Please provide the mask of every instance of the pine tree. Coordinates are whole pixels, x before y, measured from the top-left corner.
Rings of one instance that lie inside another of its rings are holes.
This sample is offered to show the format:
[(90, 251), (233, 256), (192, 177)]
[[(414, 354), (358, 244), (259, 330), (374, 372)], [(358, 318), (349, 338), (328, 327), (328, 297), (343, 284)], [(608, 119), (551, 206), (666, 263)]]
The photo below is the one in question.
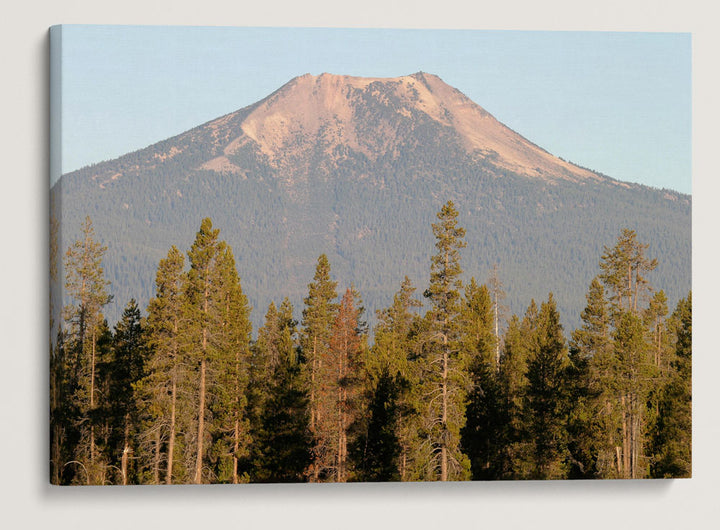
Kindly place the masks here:
[(649, 373), (650, 364), (647, 345), (645, 341), (643, 324), (640, 318), (631, 312), (623, 312), (618, 316), (614, 337), (615, 353), (618, 364), (617, 378), (619, 382), (620, 400), (623, 413), (622, 420), (622, 478), (643, 478), (647, 474), (648, 462), (645, 453), (646, 408), (650, 378)]
[(75, 410), (74, 426), (79, 430), (79, 441), (75, 444), (74, 459), (76, 464), (84, 469), (87, 484), (99, 484), (103, 482), (105, 474), (104, 464), (99, 461), (96, 440), (98, 395), (96, 389), (96, 370), (99, 356), (98, 345), (104, 321), (101, 309), (113, 299), (107, 292), (109, 282), (105, 279), (102, 263), (107, 247), (95, 241), (94, 229), (90, 218), (87, 216), (82, 226), (82, 239), (74, 242), (67, 250), (64, 263), (65, 277), (65, 291), (75, 303), (64, 308), (64, 319), (69, 332), (68, 339), (65, 343), (66, 352), (72, 352), (71, 369), (72, 390), (69, 391)]
[(349, 447), (353, 442), (350, 428), (359, 419), (364, 371), (363, 360), (366, 347), (365, 339), (366, 327), (362, 319), (363, 310), (359, 294), (354, 288), (348, 288), (341, 299), (330, 338), (327, 370), (321, 372), (331, 388), (331, 397), (335, 400), (334, 411), (335, 432), (332, 437), (334, 442), (333, 454), (334, 482), (346, 482), (350, 476), (349, 461)]
[(614, 248), (606, 247), (600, 263), (601, 274), (600, 278), (610, 292), (610, 299), (616, 311), (620, 312), (625, 311), (635, 313), (639, 312), (638, 303), (649, 287), (646, 275), (657, 267), (657, 260), (646, 258), (645, 253), (649, 245), (638, 242), (635, 230), (623, 229)]
[(351, 451), (355, 470), (355, 480), (370, 482), (384, 482), (400, 480), (404, 468), (398, 464), (401, 453), (401, 447), (398, 435), (400, 415), (399, 394), (402, 388), (397, 380), (397, 376), (391, 376), (386, 366), (374, 379), (372, 386), (368, 394), (368, 403), (360, 430)]
[(59, 294), (58, 261), (59, 254), (58, 243), (59, 224), (52, 202), (51, 204), (49, 235), (49, 336), (49, 391), (50, 465), (50, 482), (56, 485), (60, 483), (60, 470), (62, 446), (63, 428), (60, 395), (63, 389), (64, 363), (65, 365), (64, 350), (61, 346), (61, 329), (55, 330), (55, 304)]
[(50, 368), (50, 387), (49, 391), (50, 401), (50, 479), (52, 484), (59, 485), (65, 481), (63, 477), (65, 473), (64, 464), (69, 460), (68, 451), (67, 437), (72, 427), (73, 414), (69, 405), (70, 401), (70, 378), (69, 361), (65, 345), (66, 335), (61, 329), (58, 333), (54, 343), (51, 347)]
[[(150, 471), (148, 480), (157, 485), (162, 481), (169, 485), (173, 483), (174, 471), (177, 466), (176, 455), (176, 440), (179, 430), (179, 415), (180, 389), (188, 385), (188, 372), (182, 357), (181, 337), (185, 324), (183, 311), (184, 255), (174, 246), (169, 250), (167, 257), (159, 262), (156, 278), (156, 294), (149, 302), (147, 323), (148, 343), (151, 353), (147, 364), (148, 373), (137, 392), (141, 395), (144, 425), (143, 454), (146, 466)], [(161, 460), (166, 461), (164, 477), (161, 478)]]
[[(288, 352), (284, 348), (295, 349), (292, 338), (290, 344), (283, 344), (283, 334), (286, 327), (292, 323), (292, 314), (288, 323), (281, 316), (274, 302), (270, 302), (269, 306), (265, 315), (264, 324), (258, 329), (258, 338), (250, 349), (249, 378), (247, 393), (247, 404), (246, 413), (250, 426), (252, 441), (246, 465), (252, 481), (268, 482), (271, 472), (266, 470), (265, 462), (268, 457), (267, 452), (273, 449), (265, 445), (270, 434), (264, 431), (266, 418), (272, 412), (269, 408), (269, 403), (272, 396), (273, 387), (277, 384), (274, 377), (283, 355), (290, 357), (295, 355), (292, 351)], [(291, 338), (295, 330), (292, 326)]]
[(415, 290), (410, 279), (406, 275), (400, 289), (394, 296), (392, 306), (377, 312), (378, 323), (374, 330), (374, 344), (371, 355), (367, 359), (367, 370), (371, 377), (379, 378), (384, 371), (388, 372), (391, 377), (399, 376), (403, 378), (408, 378), (410, 360), (412, 347), (409, 341), (413, 323), (417, 316), (413, 309), (421, 307), (421, 302), (413, 298)]
[(495, 304), (486, 285), (478, 286), (473, 277), (469, 284), (466, 288), (464, 301), (461, 313), (461, 351), (468, 367), (471, 384), (466, 411), (466, 424), (462, 431), (462, 446), (470, 460), (473, 479), (498, 479), (501, 475), (502, 432), (506, 422), (498, 377), (496, 360), (495, 313)]
[(527, 366), (527, 378), (528, 382), (523, 411), (524, 429), (531, 446), (532, 464), (528, 478), (537, 479), (553, 479), (564, 478), (566, 474), (567, 448), (567, 431), (566, 426), (568, 406), (565, 383), (565, 371), (568, 364), (567, 351), (555, 302), (551, 292), (547, 301), (542, 304), (538, 316), (536, 329), (531, 338), (530, 353)]
[(659, 376), (662, 380), (669, 370), (669, 363), (671, 356), (671, 351), (670, 338), (666, 324), (666, 318), (668, 314), (667, 297), (664, 291), (660, 290), (654, 294), (650, 301), (648, 306), (643, 315), (648, 332), (648, 337), (647, 341), (651, 345), (652, 361), (657, 370)]
[(313, 282), (308, 285), (308, 295), (305, 299), (305, 307), (303, 311), (303, 328), (301, 338), (302, 354), (306, 360), (305, 366), (309, 389), (310, 409), (310, 429), (315, 441), (313, 452), (313, 463), (311, 471), (311, 481), (317, 481), (328, 476), (332, 467), (332, 433), (336, 429), (333, 420), (334, 401), (331, 395), (332, 390), (322, 376), (327, 370), (327, 360), (330, 350), (330, 340), (334, 320), (337, 313), (337, 304), (333, 301), (338, 297), (335, 291), (336, 283), (330, 279), (330, 263), (324, 254), (319, 257)]
[(506, 295), (503, 289), (503, 284), (499, 276), (498, 264), (494, 264), (491, 270), (488, 282), (489, 291), (492, 301), (494, 317), (495, 356), (495, 369), (499, 370), (501, 345), (501, 332), (500, 334), (501, 322), (503, 321), (506, 308), (502, 303)]
[(663, 391), (667, 384), (671, 373), (671, 363), (673, 355), (672, 333), (669, 329), (667, 299), (663, 289), (654, 293), (642, 315), (646, 331), (646, 336), (645, 340), (648, 346), (648, 362), (647, 373), (651, 380), (648, 390), (646, 428), (648, 441), (652, 440), (657, 433), (660, 411), (660, 403)]
[(495, 304), (486, 285), (478, 285), (474, 277), (465, 289), (465, 294), (461, 309), (460, 320), (461, 331), (460, 336), (463, 354), (471, 358), (471, 362), (475, 360), (480, 360), (484, 363), (491, 363), (494, 370), (496, 338), (494, 329), (495, 325)]
[(297, 326), (289, 300), (285, 298), (278, 309), (272, 302), (267, 312), (264, 325), (259, 331), (253, 354), (251, 387), (256, 397), (249, 400), (254, 411), (250, 417), (253, 425), (253, 440), (251, 460), (251, 481), (256, 482), (297, 482), (306, 478), (306, 471), (311, 463), (312, 440), (309, 427), (309, 399), (301, 368), (301, 361), (297, 354)]
[(107, 459), (119, 472), (118, 483), (123, 485), (140, 482), (140, 473), (135, 465), (138, 446), (137, 439), (140, 433), (140, 405), (136, 389), (138, 384), (145, 375), (145, 364), (148, 357), (140, 311), (135, 300), (131, 299), (126, 306), (121, 319), (116, 326), (112, 342), (112, 356), (108, 361), (99, 366), (100, 376), (104, 383), (106, 417), (109, 422), (108, 442), (107, 447), (108, 452)]
[(209, 390), (213, 383), (212, 377), (216, 375), (213, 368), (221, 354), (218, 343), (222, 314), (216, 301), (221, 297), (218, 264), (224, 245), (218, 241), (219, 229), (213, 229), (211, 219), (204, 219), (188, 254), (190, 267), (185, 284), (185, 298), (184, 311), (187, 324), (184, 347), (188, 364), (196, 370), (194, 396), (196, 420), (194, 450), (186, 455), (194, 462), (187, 462), (193, 467), (192, 482), (199, 484), (209, 477), (209, 470), (206, 465), (212, 440), (208, 423), (210, 419), (209, 400)]
[(692, 296), (690, 292), (686, 299), (680, 300), (672, 316), (675, 340), (674, 358), (671, 362), (668, 380), (660, 395), (658, 424), (653, 440), (652, 477), (672, 478), (691, 477), (692, 473), (692, 340)]
[(497, 463), (503, 478), (514, 479), (528, 476), (531, 463), (530, 447), (525, 436), (523, 412), (525, 408), (526, 391), (529, 383), (527, 375), (530, 352), (530, 339), (537, 329), (538, 309), (535, 301), (532, 300), (522, 320), (515, 315), (511, 317), (504, 339), (504, 344), (498, 376), (503, 403), (501, 409), (506, 419), (505, 427), (502, 434), (503, 458)]
[[(365, 431), (355, 448), (354, 459), (361, 471), (360, 480), (374, 481), (384, 477), (395, 477), (404, 481), (415, 477), (413, 470), (413, 455), (419, 452), (418, 428), (416, 424), (420, 407), (418, 392), (419, 380), (415, 357), (417, 315), (413, 310), (422, 306), (421, 302), (413, 298), (415, 289), (406, 275), (399, 291), (394, 295), (392, 306), (377, 312), (378, 323), (374, 331), (375, 341), (366, 360), (368, 417)], [(394, 461), (395, 471), (391, 472), (392, 463)]]
[[(635, 231), (624, 229), (613, 248), (606, 248), (600, 263), (601, 273), (599, 277), (608, 291), (614, 331), (612, 337), (615, 364), (612, 385), (616, 392), (615, 398), (620, 404), (620, 440), (616, 448), (616, 459), (618, 463), (618, 475), (623, 478), (640, 478), (647, 475), (649, 467), (649, 457), (646, 453), (646, 441), (649, 425), (652, 421), (652, 412), (647, 408), (651, 390), (656, 383), (657, 372), (653, 365), (646, 324), (643, 320), (643, 310), (640, 304), (652, 290), (645, 275), (657, 267), (657, 259), (648, 259), (645, 255), (649, 245), (638, 242)], [(656, 309), (659, 301), (655, 298)]]
[(460, 433), (465, 421), (464, 404), (468, 382), (460, 354), (459, 329), (461, 276), (460, 251), (465, 245), (464, 240), (465, 230), (457, 225), (458, 214), (452, 202), (448, 201), (437, 215), (438, 221), (432, 225), (437, 253), (431, 257), (430, 285), (425, 294), (432, 306), (426, 316), (429, 327), (426, 346), (427, 364), (423, 384), (427, 401), (425, 415), (432, 466), (431, 476), (442, 481), (467, 479), (469, 475), (469, 462), (460, 449)]
[(570, 366), (568, 371), (569, 389), (573, 406), (569, 427), (571, 438), (570, 447), (573, 463), (569, 478), (617, 478), (618, 466), (616, 451), (620, 420), (616, 375), (617, 368), (612, 346), (610, 310), (602, 283), (596, 277), (591, 283), (586, 297), (587, 304), (581, 315), (582, 326), (573, 332), (570, 347)]
[(247, 456), (248, 448), (250, 442), (249, 423), (245, 413), (247, 404), (249, 348), (251, 336), (250, 308), (242, 289), (233, 254), (229, 246), (222, 243), (218, 246), (217, 269), (217, 288), (216, 297), (213, 302), (217, 309), (218, 319), (215, 323), (214, 338), (214, 347), (215, 355), (209, 368), (214, 372), (211, 378), (213, 382), (209, 409), (213, 418), (211, 429), (214, 442), (212, 450), (215, 475), (218, 481), (236, 483), (246, 479), (239, 474), (239, 460)]

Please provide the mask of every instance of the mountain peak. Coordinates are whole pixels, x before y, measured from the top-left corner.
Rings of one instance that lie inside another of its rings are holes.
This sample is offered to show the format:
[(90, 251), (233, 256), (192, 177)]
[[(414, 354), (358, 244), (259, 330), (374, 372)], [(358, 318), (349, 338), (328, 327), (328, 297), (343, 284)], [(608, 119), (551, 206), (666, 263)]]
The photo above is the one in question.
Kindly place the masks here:
[(602, 179), (598, 175), (570, 164), (538, 147), (502, 124), (484, 109), (436, 75), (420, 71), (413, 74), (389, 78), (348, 76), (324, 72), (318, 75), (306, 74), (296, 77), (253, 107), (242, 121), (240, 134), (224, 147), (222, 155), (204, 165), (205, 169), (234, 170), (228, 158), (240, 149), (252, 146), (276, 169), (289, 169), (320, 149), (331, 159), (342, 153), (350, 152), (374, 161), (408, 143), (417, 142), (411, 135), (418, 127), (432, 125), (444, 138), (454, 138), (468, 155), (488, 160), (501, 171), (552, 181), (559, 179), (578, 181), (588, 179)]

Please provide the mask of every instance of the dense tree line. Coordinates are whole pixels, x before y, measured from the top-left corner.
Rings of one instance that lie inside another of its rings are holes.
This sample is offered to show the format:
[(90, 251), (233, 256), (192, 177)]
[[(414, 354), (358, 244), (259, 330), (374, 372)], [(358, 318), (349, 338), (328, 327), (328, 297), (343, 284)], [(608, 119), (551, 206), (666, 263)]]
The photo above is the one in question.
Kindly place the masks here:
[(339, 295), (328, 258), (321, 254), (298, 321), (288, 298), (268, 306), (263, 324), (253, 341), (249, 305), (241, 285), (233, 252), (209, 219), (204, 219), (186, 256), (173, 245), (157, 266), (154, 295), (144, 317), (133, 299), (112, 331), (102, 313), (111, 299), (102, 263), (107, 248), (96, 241), (89, 217), (82, 226), (83, 235), (65, 253), (65, 289), (71, 298), (50, 353), (50, 471), (53, 484), (143, 484), (608, 478), (690, 477), (691, 468), (691, 294), (670, 313), (664, 291), (651, 288), (646, 275), (657, 266), (633, 230), (623, 230), (614, 246), (603, 249), (598, 274), (589, 287), (580, 326), (566, 338), (552, 292), (539, 304), (533, 299), (522, 316), (512, 315), (503, 327), (503, 287), (496, 269), (486, 283), (462, 281), (461, 253), (465, 235), (452, 201), (439, 211), (432, 230), (436, 243), (423, 305), (407, 275), (388, 307), (378, 312), (371, 344), (360, 293), (351, 285)]

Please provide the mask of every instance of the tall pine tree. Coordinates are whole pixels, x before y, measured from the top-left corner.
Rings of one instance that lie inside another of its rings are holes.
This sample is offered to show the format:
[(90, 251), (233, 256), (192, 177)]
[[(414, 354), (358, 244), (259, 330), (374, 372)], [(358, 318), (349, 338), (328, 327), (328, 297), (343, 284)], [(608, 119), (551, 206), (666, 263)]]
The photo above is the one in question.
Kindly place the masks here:
[(470, 460), (473, 479), (487, 480), (501, 478), (502, 433), (507, 421), (504, 411), (497, 369), (495, 325), (495, 304), (486, 285), (478, 286), (474, 278), (471, 278), (470, 284), (466, 287), (464, 301), (461, 313), (461, 335), (462, 353), (466, 360), (471, 384), (468, 396), (466, 415), (466, 424), (462, 431), (462, 445)]
[(64, 318), (69, 334), (64, 346), (66, 353), (71, 355), (70, 364), (71, 376), (69, 393), (75, 409), (73, 423), (79, 438), (74, 444), (74, 464), (83, 468), (86, 484), (102, 484), (105, 479), (105, 465), (100, 459), (96, 444), (96, 434), (98, 423), (97, 365), (100, 355), (98, 344), (104, 322), (101, 309), (113, 299), (107, 291), (110, 282), (105, 279), (102, 263), (107, 247), (96, 241), (91, 219), (87, 216), (82, 225), (82, 238), (74, 242), (67, 250), (64, 264), (66, 293), (74, 302), (64, 308)]
[(348, 288), (341, 300), (332, 330), (328, 360), (326, 370), (320, 371), (330, 390), (330, 399), (334, 399), (334, 415), (335, 431), (332, 436), (334, 448), (332, 448), (334, 473), (333, 480), (337, 482), (346, 482), (351, 476), (349, 448), (354, 442), (351, 428), (360, 418), (361, 403), (364, 378), (364, 356), (366, 349), (365, 337), (366, 327), (362, 319), (363, 310), (359, 294), (354, 288)]
[(145, 366), (148, 357), (145, 333), (139, 309), (135, 300), (131, 299), (128, 303), (118, 324), (116, 325), (112, 343), (112, 354), (110, 359), (100, 367), (101, 377), (105, 382), (104, 387), (106, 417), (109, 426), (107, 449), (107, 459), (119, 473), (117, 483), (124, 485), (141, 483), (141, 471), (137, 463), (138, 443), (141, 427), (141, 411), (138, 390), (138, 385), (145, 375)]
[(538, 479), (557, 479), (565, 477), (567, 460), (567, 418), (569, 406), (566, 389), (565, 372), (569, 361), (558, 313), (552, 292), (547, 301), (542, 303), (538, 316), (536, 329), (531, 338), (527, 369), (528, 384), (526, 389), (523, 413), (525, 435), (531, 443), (531, 464), (527, 478)]
[(309, 391), (310, 407), (310, 429), (315, 441), (313, 452), (313, 463), (309, 471), (311, 481), (326, 480), (332, 473), (332, 434), (336, 428), (333, 422), (334, 401), (331, 394), (332, 390), (323, 376), (327, 368), (333, 322), (337, 313), (336, 292), (336, 283), (330, 279), (330, 265), (326, 255), (322, 254), (318, 259), (313, 282), (308, 285), (308, 295), (305, 299), (303, 314), (301, 341), (302, 354), (306, 361), (305, 367)]
[(570, 347), (570, 366), (568, 372), (568, 383), (573, 405), (569, 425), (571, 437), (570, 450), (572, 455), (571, 478), (615, 478), (619, 475), (616, 451), (621, 413), (617, 399), (616, 362), (612, 346), (610, 308), (605, 296), (605, 289), (596, 277), (591, 283), (586, 298), (587, 304), (581, 315), (582, 325), (573, 332)]
[[(176, 475), (182, 477), (187, 474), (185, 470), (176, 469), (182, 459), (176, 459), (178, 433), (184, 431), (188, 423), (180, 416), (181, 389), (186, 389), (189, 382), (189, 372), (182, 356), (182, 335), (186, 323), (183, 310), (184, 268), (184, 255), (173, 245), (166, 257), (159, 262), (156, 277), (156, 293), (148, 305), (147, 329), (150, 352), (147, 375), (140, 385), (139, 392), (142, 400), (143, 420), (145, 424), (145, 435), (143, 439), (143, 453), (146, 467), (149, 471), (149, 482), (156, 484), (162, 483), (172, 484)], [(161, 478), (161, 464), (164, 460), (165, 464), (164, 474)]]
[(692, 334), (692, 294), (688, 293), (687, 298), (680, 300), (672, 316), (675, 339), (675, 349), (667, 382), (660, 395), (658, 424), (653, 440), (653, 449), (652, 476), (663, 478), (689, 478), (692, 474)]
[(298, 482), (307, 478), (306, 472), (311, 464), (313, 443), (309, 423), (309, 402), (307, 389), (302, 371), (302, 363), (297, 351), (297, 323), (293, 318), (293, 309), (287, 297), (277, 309), (272, 302), (267, 312), (264, 325), (259, 331), (253, 355), (252, 387), (251, 400), (252, 406), (253, 440), (251, 459), (251, 480), (259, 482)]
[(413, 456), (420, 451), (417, 424), (420, 407), (418, 392), (419, 380), (415, 357), (417, 331), (415, 324), (419, 316), (413, 310), (423, 305), (413, 297), (415, 290), (410, 279), (406, 275), (390, 307), (377, 312), (378, 323), (374, 331), (375, 341), (366, 361), (366, 401), (369, 405), (364, 431), (356, 445), (354, 458), (360, 471), (359, 479), (368, 481), (389, 480), (409, 480), (415, 477), (413, 473)]
[(212, 458), (216, 481), (237, 483), (246, 479), (239, 474), (239, 460), (247, 456), (250, 441), (249, 424), (246, 414), (248, 378), (249, 349), (251, 337), (250, 308), (241, 286), (232, 251), (226, 244), (222, 243), (218, 247), (217, 270), (217, 289), (214, 301), (218, 315), (213, 336), (215, 355), (209, 368), (212, 372), (212, 394), (209, 406), (212, 416), (211, 432), (213, 439)]
[(426, 316), (428, 324), (426, 347), (426, 370), (422, 383), (427, 401), (424, 414), (429, 453), (430, 476), (440, 481), (469, 479), (469, 461), (460, 448), (460, 432), (465, 422), (465, 399), (468, 382), (460, 350), (461, 279), (460, 250), (465, 247), (465, 230), (457, 225), (458, 214), (452, 201), (448, 201), (437, 215), (438, 222), (432, 225), (437, 253), (431, 257), (430, 284), (424, 295), (432, 305)]

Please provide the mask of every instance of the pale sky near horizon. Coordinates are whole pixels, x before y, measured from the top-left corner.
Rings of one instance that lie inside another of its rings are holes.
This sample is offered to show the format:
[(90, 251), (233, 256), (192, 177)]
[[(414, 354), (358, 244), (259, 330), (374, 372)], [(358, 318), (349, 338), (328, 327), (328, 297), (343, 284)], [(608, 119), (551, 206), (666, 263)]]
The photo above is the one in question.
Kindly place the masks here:
[(421, 71), (436, 74), (472, 99), (506, 125), (553, 154), (618, 179), (691, 193), (691, 38), (689, 33), (646, 33), (293, 28), (251, 28), (159, 26), (70, 26), (62, 28), (62, 173), (67, 172), (141, 148), (258, 101), (297, 75), (330, 73), (375, 77), (395, 77)]

